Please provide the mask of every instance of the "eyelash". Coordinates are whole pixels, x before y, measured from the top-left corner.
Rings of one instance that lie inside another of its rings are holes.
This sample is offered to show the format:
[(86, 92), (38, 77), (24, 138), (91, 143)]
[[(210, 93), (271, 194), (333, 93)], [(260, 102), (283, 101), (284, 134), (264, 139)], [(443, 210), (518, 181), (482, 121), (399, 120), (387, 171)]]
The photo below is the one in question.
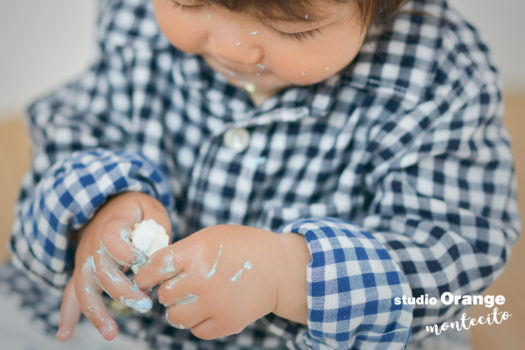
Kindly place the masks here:
[(274, 29), (275, 32), (282, 38), (295, 40), (301, 43), (305, 40), (308, 39), (315, 37), (316, 35), (321, 33), (320, 29), (316, 29), (308, 31), (303, 32), (291, 33), (282, 32)]
[(175, 0), (168, 0), (168, 1), (173, 7), (178, 8), (184, 11), (194, 11), (198, 10), (204, 6), (202, 5), (186, 5), (182, 4)]
[[(321, 32), (320, 29), (316, 29), (308, 31), (303, 32), (291, 33), (282, 32), (274, 28), (270, 28), (282, 38), (290, 40), (294, 40), (301, 43), (305, 40), (314, 37)], [(182, 4), (175, 0), (167, 0), (173, 7), (181, 9), (183, 11), (195, 11), (200, 9), (205, 5), (190, 5), (192, 6)]]

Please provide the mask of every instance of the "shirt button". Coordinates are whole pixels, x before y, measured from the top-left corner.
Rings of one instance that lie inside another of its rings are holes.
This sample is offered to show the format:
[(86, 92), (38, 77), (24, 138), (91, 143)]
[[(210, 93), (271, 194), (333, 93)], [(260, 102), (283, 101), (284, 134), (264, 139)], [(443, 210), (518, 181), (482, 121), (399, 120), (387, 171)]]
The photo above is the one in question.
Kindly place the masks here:
[(234, 152), (239, 153), (243, 151), (248, 147), (250, 139), (250, 134), (246, 129), (242, 128), (234, 128), (227, 131), (224, 136), (224, 142), (226, 146)]

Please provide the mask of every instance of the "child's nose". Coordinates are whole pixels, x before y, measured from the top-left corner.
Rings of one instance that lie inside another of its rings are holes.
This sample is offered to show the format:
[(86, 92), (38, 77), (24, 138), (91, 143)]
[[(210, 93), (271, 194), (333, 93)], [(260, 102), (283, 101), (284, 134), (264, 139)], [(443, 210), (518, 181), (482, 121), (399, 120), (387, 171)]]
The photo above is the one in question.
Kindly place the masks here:
[(233, 38), (229, 38), (221, 37), (221, 33), (211, 34), (209, 41), (209, 48), (212, 53), (235, 62), (246, 64), (256, 64), (262, 61), (263, 57), (263, 51), (262, 49), (255, 40), (241, 36)]

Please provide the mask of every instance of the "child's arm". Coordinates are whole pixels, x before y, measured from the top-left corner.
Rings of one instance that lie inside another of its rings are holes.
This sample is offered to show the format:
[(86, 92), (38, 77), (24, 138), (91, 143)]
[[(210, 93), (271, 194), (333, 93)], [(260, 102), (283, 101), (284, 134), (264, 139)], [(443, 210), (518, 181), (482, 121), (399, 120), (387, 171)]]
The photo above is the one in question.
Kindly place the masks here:
[(128, 267), (145, 262), (146, 258), (145, 254), (131, 245), (128, 239), (130, 230), (133, 224), (144, 219), (152, 218), (170, 231), (170, 222), (166, 211), (160, 202), (145, 194), (129, 192), (115, 196), (108, 201), (85, 226), (79, 234), (79, 241), (76, 251), (73, 275), (66, 288), (61, 309), (61, 319), (57, 338), (61, 341), (70, 339), (81, 312), (89, 319), (106, 339), (113, 339), (119, 330), (112, 317), (107, 311), (101, 294), (103, 290), (114, 299), (141, 312), (145, 312), (152, 308), (152, 302), (148, 295), (138, 288), (126, 277), (121, 268)]
[[(444, 291), (464, 295), (481, 293), (502, 270), (520, 229), (515, 192), (512, 156), (501, 118), (501, 95), (496, 81), (488, 81), (482, 86), (473, 85), (466, 90), (449, 90), (417, 105), (403, 106), (397, 95), (389, 96), (389, 106), (399, 108), (391, 118), (378, 126), (377, 137), (368, 140), (371, 153), (362, 187), (348, 189), (348, 196), (355, 196), (364, 203), (351, 214), (335, 201), (330, 203), (331, 218), (302, 218), (284, 226), (280, 231), (298, 233), (306, 239), (311, 255), (306, 271), (307, 283), (308, 330), (300, 340), (313, 347), (324, 343), (333, 348), (371, 348), (375, 347), (404, 348), (411, 334), (416, 342), (428, 335), (424, 327), (448, 321), (465, 309), (466, 305), (411, 305), (400, 302), (405, 297), (426, 295), (439, 299)], [(193, 281), (185, 283), (176, 277), (163, 285), (165, 289), (199, 285)], [(163, 301), (180, 300), (190, 294), (199, 295), (188, 288), (182, 294), (165, 293)], [(202, 260), (209, 270), (213, 265), (213, 255), (218, 256), (219, 250), (217, 242), (215, 248)], [(218, 305), (232, 303), (234, 299), (224, 294)], [(179, 327), (177, 313), (170, 312), (168, 318)], [(250, 320), (272, 309), (266, 307), (258, 313), (248, 315)], [(198, 299), (192, 298), (193, 303), (180, 305), (198, 308)], [(345, 176), (355, 176), (350, 170), (344, 169)], [(440, 80), (447, 76), (444, 70), (439, 73)], [(243, 276), (255, 271), (244, 269)], [(152, 281), (139, 280), (147, 286)], [(173, 277), (169, 274), (157, 280)]]
[[(434, 326), (461, 316), (468, 306), (460, 304), (444, 304), (439, 301), (442, 294), (448, 292), (458, 295), (481, 294), (503, 270), (520, 230), (513, 162), (507, 133), (502, 124), (501, 93), (494, 75), (486, 68), (483, 84), (461, 75), (472, 72), (459, 69), (449, 76), (450, 67), (436, 68), (438, 79), (452, 79), (450, 86), (416, 105), (403, 106), (396, 96), (389, 96), (388, 104), (393, 114), (378, 126), (368, 144), (373, 155), (364, 168), (369, 168), (361, 188), (349, 188), (348, 195), (362, 196), (364, 206), (353, 215), (342, 212), (329, 218), (314, 217), (297, 220), (283, 227), (282, 231), (304, 234), (313, 257), (307, 268), (308, 290), (308, 332), (302, 340), (312, 346), (322, 343), (330, 346), (357, 349), (385, 346), (389, 348), (403, 348), (410, 337), (417, 342), (429, 335), (425, 326)], [(401, 298), (425, 296), (437, 298), (438, 303), (410, 305)], [(346, 176), (357, 176), (345, 170)], [(335, 212), (339, 209), (334, 201)]]
[[(94, 274), (78, 272), (85, 265), (88, 272), (91, 265), (86, 263), (87, 256), (92, 256), (95, 269), (103, 260), (112, 265), (106, 256), (95, 253), (100, 247), (100, 241), (93, 237), (93, 245), (87, 249), (87, 237), (93, 236), (90, 229), (100, 218), (92, 215), (111, 198), (125, 192), (140, 192), (149, 195), (161, 203), (171, 214), (172, 196), (159, 159), (154, 156), (147, 157), (136, 147), (131, 149), (130, 137), (137, 136), (142, 132), (141, 115), (133, 110), (132, 96), (133, 86), (129, 72), (130, 57), (114, 47), (111, 40), (100, 41), (100, 54), (89, 69), (76, 80), (37, 100), (27, 109), (27, 125), (31, 134), (33, 155), (32, 166), (23, 181), (21, 193), (17, 204), (15, 221), (12, 230), (10, 249), (13, 263), (24, 271), (34, 280), (61, 294), (68, 284), (64, 301), (59, 338), (66, 339), (70, 336), (81, 310), (87, 315), (89, 301), (81, 295), (82, 285), (96, 291), (102, 286), (110, 290), (113, 284), (102, 280), (94, 286)], [(94, 303), (89, 308), (99, 308), (90, 319), (100, 328), (104, 325), (114, 325), (106, 315), (96, 292), (90, 300)], [(129, 281), (118, 274), (122, 280), (111, 294), (118, 298), (137, 298), (145, 296), (142, 292), (129, 290)], [(122, 253), (113, 252), (114, 256), (131, 258), (124, 249)], [(81, 239), (75, 262), (75, 251), (80, 232), (84, 233)], [(124, 221), (130, 213), (118, 211)], [(118, 249), (118, 244), (108, 244), (110, 250)], [(107, 329), (105, 335), (110, 337), (115, 334)], [(157, 122), (154, 115), (148, 120), (153, 123)], [(118, 231), (104, 231), (110, 236)], [(113, 265), (112, 270), (118, 273), (117, 268)], [(67, 283), (74, 270), (74, 277)], [(106, 318), (106, 322), (101, 322), (101, 317)]]
[[(110, 199), (125, 192), (145, 193), (151, 201), (156, 200), (171, 213), (172, 198), (164, 172), (159, 166), (159, 159), (149, 159), (135, 149), (126, 148), (132, 143), (128, 138), (141, 132), (131, 102), (132, 87), (127, 69), (127, 62), (121, 51), (104, 47), (95, 63), (76, 81), (34, 102), (27, 111), (28, 126), (33, 140), (33, 161), (31, 170), (24, 179), (11, 238), (11, 254), (14, 264), (26, 271), (31, 278), (61, 293), (68, 284), (63, 303), (59, 339), (64, 340), (70, 337), (81, 310), (108, 339), (116, 334), (115, 324), (105, 310), (99, 294), (103, 288), (112, 296), (139, 308), (145, 307), (133, 301), (148, 299), (122, 276), (112, 258), (117, 257), (126, 264), (133, 257), (125, 247), (119, 253), (118, 226), (123, 222), (135, 221), (136, 207), (129, 212), (113, 209), (119, 216), (111, 224), (117, 231), (110, 231), (108, 227), (93, 234), (93, 228), (101, 219), (100, 212), (94, 213)], [(113, 237), (104, 248), (112, 253), (108, 254), (101, 247), (102, 236)], [(115, 283), (104, 276), (104, 271), (110, 271), (120, 280)], [(105, 269), (98, 268), (103, 262), (107, 265)], [(168, 223), (166, 229), (172, 230)]]
[(109, 197), (122, 192), (133, 191), (146, 193), (160, 200), (166, 208), (170, 208), (172, 197), (159, 160), (146, 157), (136, 149), (125, 148), (132, 144), (129, 138), (141, 132), (137, 112), (133, 111), (131, 78), (128, 69), (129, 62), (120, 51), (101, 43), (100, 55), (90, 68), (75, 81), (34, 102), (27, 110), (27, 125), (31, 134), (33, 159), (31, 169), (25, 176), (17, 205), (10, 246), (12, 260), (16, 266), (26, 271), (33, 279), (61, 292), (65, 286), (73, 267), (74, 232), (83, 227), (90, 217)]

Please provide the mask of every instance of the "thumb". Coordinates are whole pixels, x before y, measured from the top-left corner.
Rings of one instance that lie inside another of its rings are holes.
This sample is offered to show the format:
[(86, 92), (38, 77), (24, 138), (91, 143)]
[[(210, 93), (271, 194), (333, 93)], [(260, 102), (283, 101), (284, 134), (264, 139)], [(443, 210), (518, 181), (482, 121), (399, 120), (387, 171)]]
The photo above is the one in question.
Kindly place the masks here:
[(149, 196), (148, 200), (140, 202), (142, 213), (142, 220), (152, 219), (165, 228), (167, 233), (170, 238), (170, 243), (172, 240), (172, 231), (170, 219), (167, 211), (165, 207), (157, 200)]
[(152, 219), (164, 227), (171, 241), (171, 225), (169, 217), (165, 207), (156, 199), (148, 195), (140, 193), (133, 193), (126, 196), (119, 196), (118, 201), (114, 201), (110, 215), (108, 215), (108, 220), (104, 221), (104, 225), (100, 228), (103, 232), (101, 239), (104, 246), (110, 256), (122, 266), (130, 266), (143, 264), (147, 258), (142, 251), (138, 250), (131, 242), (129, 236), (135, 225), (143, 220)]

